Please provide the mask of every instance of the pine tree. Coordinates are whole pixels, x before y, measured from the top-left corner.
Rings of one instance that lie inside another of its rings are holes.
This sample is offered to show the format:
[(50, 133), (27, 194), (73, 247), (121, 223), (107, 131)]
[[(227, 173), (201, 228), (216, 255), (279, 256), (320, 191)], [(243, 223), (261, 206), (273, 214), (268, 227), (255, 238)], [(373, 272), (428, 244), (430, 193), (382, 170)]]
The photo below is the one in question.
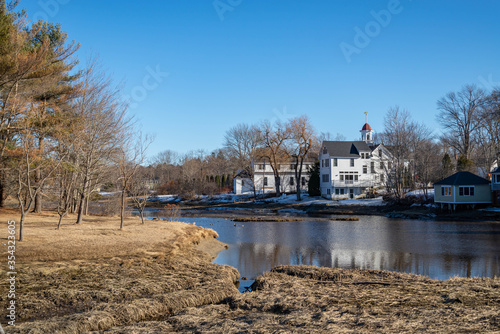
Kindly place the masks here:
[(312, 167), (310, 168), (308, 172), (309, 176), (308, 188), (308, 192), (310, 196), (319, 196), (321, 195), (320, 182), (320, 166), (319, 161), (316, 161)]

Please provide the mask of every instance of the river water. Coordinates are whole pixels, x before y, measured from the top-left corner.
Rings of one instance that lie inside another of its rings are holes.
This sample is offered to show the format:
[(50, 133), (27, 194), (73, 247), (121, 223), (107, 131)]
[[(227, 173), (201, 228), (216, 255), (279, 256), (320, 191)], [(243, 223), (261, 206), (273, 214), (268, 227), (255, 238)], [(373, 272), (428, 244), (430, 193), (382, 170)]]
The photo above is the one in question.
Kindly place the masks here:
[(487, 277), (500, 276), (500, 222), (444, 222), (397, 219), (375, 216), (361, 216), (359, 221), (309, 220), (290, 222), (233, 222), (227, 219), (211, 218), (181, 218), (186, 222), (194, 222), (199, 226), (215, 229), (219, 235), (219, 240), (229, 245), (228, 249), (221, 252), (214, 262), (220, 264), (226, 264), (237, 268), (241, 275), (249, 279), (248, 286), (257, 275), (278, 265), (289, 264), (299, 264), (345, 268), (376, 269), (414, 273), (442, 280), (455, 276), (468, 277)]

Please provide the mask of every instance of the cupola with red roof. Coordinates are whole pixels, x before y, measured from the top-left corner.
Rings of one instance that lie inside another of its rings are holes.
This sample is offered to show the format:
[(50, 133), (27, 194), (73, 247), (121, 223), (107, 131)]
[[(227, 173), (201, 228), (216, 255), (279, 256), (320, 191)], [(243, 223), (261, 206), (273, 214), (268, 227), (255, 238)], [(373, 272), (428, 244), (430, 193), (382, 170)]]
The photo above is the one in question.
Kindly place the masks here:
[(366, 121), (362, 128), (361, 132), (362, 140), (363, 141), (370, 145), (371, 143), (372, 145), (374, 141), (373, 136), (373, 131), (371, 127), (367, 122), (367, 116), (368, 112), (365, 112)]
[(365, 130), (370, 131), (372, 130), (371, 126), (367, 123), (365, 123), (362, 129), (362, 131), (367, 131)]

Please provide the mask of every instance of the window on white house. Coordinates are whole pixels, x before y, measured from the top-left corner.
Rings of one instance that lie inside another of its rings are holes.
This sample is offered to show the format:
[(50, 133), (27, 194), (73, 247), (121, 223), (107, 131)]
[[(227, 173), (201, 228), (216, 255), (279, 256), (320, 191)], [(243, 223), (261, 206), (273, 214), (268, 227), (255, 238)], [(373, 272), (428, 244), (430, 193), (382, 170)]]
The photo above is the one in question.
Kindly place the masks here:
[(385, 181), (385, 177), (384, 174), (381, 174), (380, 177), (380, 181), (383, 182)]
[(358, 174), (354, 175), (354, 181), (358, 181), (358, 175), (356, 175)]
[(459, 188), (459, 196), (474, 196), (474, 186), (462, 186), (460, 187)]
[(263, 170), (264, 168), (264, 164), (259, 164), (258, 167), (258, 169)]
[(361, 159), (364, 159), (364, 153), (361, 153)]
[(371, 173), (375, 173), (375, 162), (372, 161), (371, 164)]
[(367, 174), (367, 169), (368, 169), (366, 165), (364, 165), (363, 168), (363, 174)]
[(384, 169), (385, 165), (384, 166), (384, 162), (381, 161), (380, 164), (380, 169)]
[(442, 186), (441, 189), (442, 196), (451, 196), (451, 186)]
[(301, 182), (302, 186), (305, 186), (306, 184), (306, 178), (304, 177), (302, 177)]
[(343, 195), (344, 193), (344, 188), (336, 188), (335, 190), (335, 194), (338, 195)]
[(340, 175), (340, 181), (343, 181), (344, 179), (344, 175)]
[(379, 157), (382, 158), (383, 154), (382, 150), (379, 150)]
[(329, 174), (323, 174), (322, 177), (322, 182), (329, 182)]
[(290, 185), (293, 186), (294, 184), (294, 177), (290, 177)]
[(333, 166), (336, 167), (338, 166), (338, 162), (337, 158), (334, 158), (333, 161)]
[(354, 160), (352, 157), (350, 160), (350, 167), (354, 167)]
[(263, 183), (264, 181), (264, 186), (267, 186), (268, 184), (268, 178), (266, 177), (264, 177)]

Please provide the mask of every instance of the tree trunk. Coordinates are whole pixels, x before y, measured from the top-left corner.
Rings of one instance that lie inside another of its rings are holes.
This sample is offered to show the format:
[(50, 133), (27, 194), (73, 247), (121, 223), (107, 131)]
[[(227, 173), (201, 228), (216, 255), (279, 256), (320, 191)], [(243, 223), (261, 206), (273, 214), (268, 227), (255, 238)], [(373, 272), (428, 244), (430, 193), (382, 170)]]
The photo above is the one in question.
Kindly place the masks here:
[(4, 173), (2, 172), (0, 172), (0, 207), (4, 207)]
[(143, 210), (144, 209), (140, 210), (140, 215), (142, 224), (144, 224), (144, 221)]
[(275, 182), (276, 196), (279, 197), (281, 196), (281, 191), (280, 187), (281, 183), (280, 181), (280, 177), (275, 175), (274, 178), (275, 178)]
[(123, 189), (121, 196), (121, 202), (120, 219), (120, 229), (123, 229), (124, 223), (124, 217), (125, 203), (126, 201), (125, 196), (125, 192)]
[(84, 192), (82, 192), (80, 196), (80, 199), (78, 205), (78, 214), (76, 224), (81, 224), (82, 222), (83, 209), (84, 199)]
[(63, 220), (64, 215), (60, 215), (58, 223), (57, 229), (60, 229), (62, 222), (62, 218)]
[[(42, 197), (41, 190), (38, 190), (36, 195), (35, 196), (35, 206), (33, 212), (38, 213), (42, 213)], [(35, 181), (37, 185), (38, 188), (39, 186), (38, 184), (41, 179), (41, 170), (37, 169), (35, 173)], [(43, 142), (44, 138), (40, 135), (39, 142), (39, 150), (43, 152)]]
[(19, 232), (19, 237), (18, 241), (20, 241), (20, 242), (24, 240), (24, 224), (26, 213), (23, 209), (21, 213)]

